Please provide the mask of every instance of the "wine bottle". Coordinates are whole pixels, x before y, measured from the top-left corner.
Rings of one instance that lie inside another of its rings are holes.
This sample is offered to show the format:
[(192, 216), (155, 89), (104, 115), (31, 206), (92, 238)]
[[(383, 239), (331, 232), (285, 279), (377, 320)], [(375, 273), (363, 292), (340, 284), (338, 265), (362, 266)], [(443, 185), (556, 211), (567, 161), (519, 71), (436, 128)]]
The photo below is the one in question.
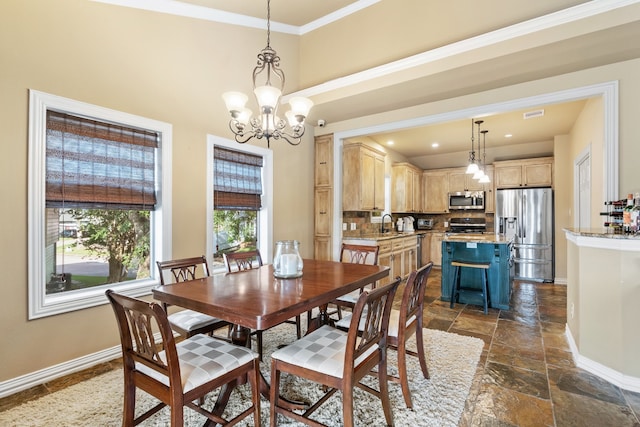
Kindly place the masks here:
[(631, 233), (640, 233), (640, 193), (636, 192), (634, 199), (634, 204), (631, 213)]
[(631, 233), (631, 213), (633, 209), (634, 203), (633, 198), (633, 194), (629, 193), (627, 197), (627, 203), (624, 209), (623, 214), (623, 233)]

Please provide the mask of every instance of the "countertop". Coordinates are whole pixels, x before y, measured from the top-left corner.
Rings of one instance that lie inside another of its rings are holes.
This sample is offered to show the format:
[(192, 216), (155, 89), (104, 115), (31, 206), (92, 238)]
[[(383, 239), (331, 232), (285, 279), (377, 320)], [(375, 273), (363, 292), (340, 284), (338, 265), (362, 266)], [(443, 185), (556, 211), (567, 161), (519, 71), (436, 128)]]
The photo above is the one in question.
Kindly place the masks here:
[(469, 233), (471, 234), (459, 233), (445, 233), (444, 237), (443, 242), (472, 242), (479, 243), (502, 244), (510, 244), (513, 242), (513, 238), (507, 238), (502, 235), (496, 235), (495, 233), (477, 234)]
[(380, 241), (399, 238), (416, 236), (426, 234), (427, 230), (419, 230), (412, 232), (390, 232), (382, 233), (378, 232), (374, 233), (343, 233), (342, 240), (367, 240)]
[(633, 234), (613, 233), (606, 228), (563, 228), (563, 231), (570, 233), (577, 236), (592, 237), (611, 239), (638, 240), (640, 240), (640, 234)]

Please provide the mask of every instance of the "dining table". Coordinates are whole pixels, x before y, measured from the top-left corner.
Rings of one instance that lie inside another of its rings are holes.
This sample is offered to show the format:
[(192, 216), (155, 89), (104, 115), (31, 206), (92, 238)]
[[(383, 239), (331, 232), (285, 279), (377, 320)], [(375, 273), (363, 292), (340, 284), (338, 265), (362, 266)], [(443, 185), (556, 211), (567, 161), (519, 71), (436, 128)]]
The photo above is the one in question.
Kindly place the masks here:
[[(265, 330), (278, 325), (300, 314), (319, 308), (320, 312), (310, 325), (310, 330), (331, 322), (326, 310), (329, 303), (339, 297), (389, 276), (389, 267), (383, 266), (346, 263), (322, 260), (303, 259), (303, 273), (301, 277), (284, 279), (275, 277), (272, 263), (257, 268), (231, 273), (219, 274), (178, 283), (159, 286), (152, 290), (153, 296), (158, 301), (204, 313), (226, 321), (234, 325), (231, 335), (233, 342), (240, 345), (250, 344), (249, 335), (251, 330)], [(241, 380), (236, 380), (223, 388), (219, 395), (214, 412), (220, 415), (224, 411), (232, 390)], [(269, 399), (269, 385), (265, 378), (260, 376), (260, 392), (265, 398)], [(288, 401), (290, 406), (294, 408), (305, 407), (299, 402)]]

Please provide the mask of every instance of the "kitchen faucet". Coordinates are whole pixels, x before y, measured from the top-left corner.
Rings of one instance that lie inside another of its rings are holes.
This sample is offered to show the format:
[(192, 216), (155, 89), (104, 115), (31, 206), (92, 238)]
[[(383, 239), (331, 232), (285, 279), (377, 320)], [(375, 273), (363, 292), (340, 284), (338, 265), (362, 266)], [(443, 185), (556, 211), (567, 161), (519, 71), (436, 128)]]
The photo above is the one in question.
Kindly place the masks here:
[(380, 232), (383, 233), (384, 233), (388, 230), (385, 230), (384, 225), (384, 220), (386, 216), (389, 216), (391, 221), (391, 224), (393, 224), (393, 219), (391, 215), (392, 214), (386, 214), (382, 216), (381, 227)]

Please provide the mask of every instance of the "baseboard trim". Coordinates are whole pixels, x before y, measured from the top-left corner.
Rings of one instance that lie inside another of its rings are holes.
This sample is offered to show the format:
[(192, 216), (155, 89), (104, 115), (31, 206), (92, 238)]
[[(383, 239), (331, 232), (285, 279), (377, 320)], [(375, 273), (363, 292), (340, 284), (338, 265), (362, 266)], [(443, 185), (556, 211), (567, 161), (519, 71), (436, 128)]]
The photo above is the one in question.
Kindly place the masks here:
[(113, 347), (91, 354), (74, 359), (6, 381), (0, 382), (0, 398), (5, 397), (30, 388), (53, 380), (94, 366), (98, 364), (107, 362), (122, 356), (121, 347), (122, 346), (118, 345)]
[(568, 323), (565, 328), (567, 337), (574, 361), (576, 366), (601, 378), (625, 390), (636, 392), (640, 392), (640, 378), (626, 375), (583, 356), (579, 352), (568, 325)]

